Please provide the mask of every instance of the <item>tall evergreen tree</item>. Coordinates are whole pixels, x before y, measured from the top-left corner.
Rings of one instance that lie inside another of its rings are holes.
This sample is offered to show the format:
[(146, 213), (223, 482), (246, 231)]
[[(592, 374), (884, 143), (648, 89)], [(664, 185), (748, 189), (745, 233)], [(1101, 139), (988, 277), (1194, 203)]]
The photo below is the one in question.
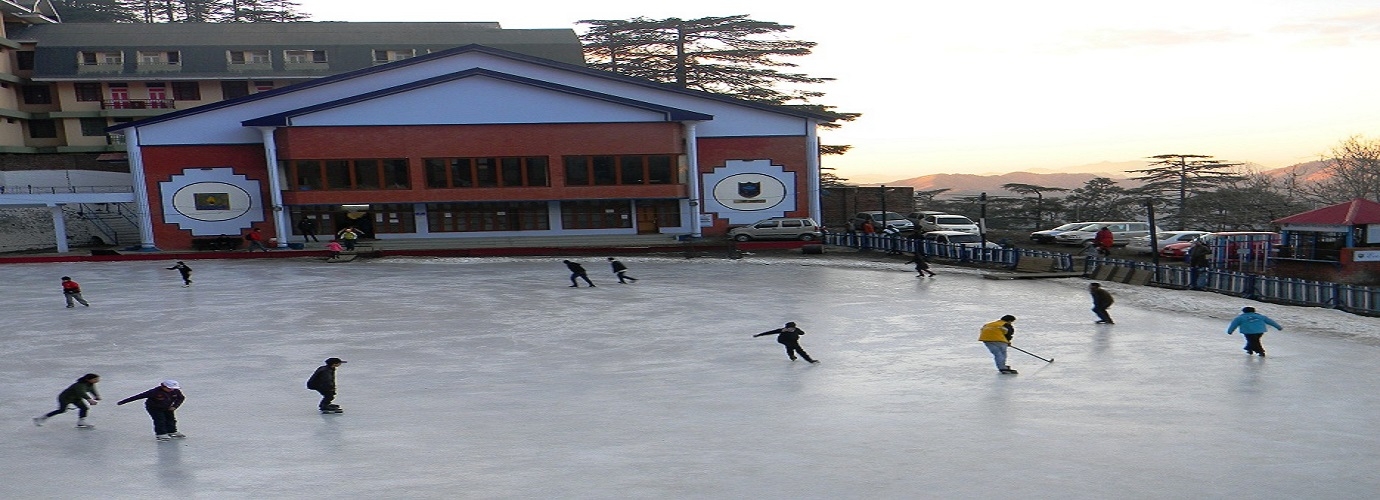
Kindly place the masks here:
[(1064, 188), (1050, 187), (1021, 183), (1008, 183), (1001, 185), (1003, 189), (1020, 194), (1034, 194), (1036, 197), (1033, 206), (1029, 207), (1033, 213), (1033, 228), (1037, 230), (1042, 228), (1044, 224), (1045, 203), (1044, 202), (1044, 193), (1049, 192), (1058, 192), (1069, 191)]
[(131, 23), (140, 21), (140, 16), (128, 5), (126, 0), (52, 0), (52, 4), (63, 22), (68, 23)]
[(1160, 196), (1172, 193), (1177, 201), (1177, 212), (1174, 216), (1177, 229), (1185, 229), (1185, 215), (1188, 208), (1188, 200), (1192, 195), (1213, 190), (1222, 184), (1242, 180), (1241, 176), (1230, 170), (1243, 164), (1217, 161), (1208, 155), (1182, 154), (1165, 154), (1151, 157), (1150, 167), (1143, 169), (1128, 170), (1128, 172), (1143, 174), (1130, 179), (1145, 182), (1137, 191)]

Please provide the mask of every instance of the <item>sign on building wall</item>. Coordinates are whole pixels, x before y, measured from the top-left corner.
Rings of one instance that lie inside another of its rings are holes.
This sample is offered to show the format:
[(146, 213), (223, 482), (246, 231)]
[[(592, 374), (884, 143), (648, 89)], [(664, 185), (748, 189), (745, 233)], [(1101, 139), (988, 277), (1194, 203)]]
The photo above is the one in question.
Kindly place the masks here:
[(164, 223), (176, 224), (182, 229), (191, 231), (193, 236), (213, 236), (238, 234), (253, 224), (264, 220), (263, 205), (260, 194), (260, 183), (235, 172), (229, 167), (183, 169), (183, 173), (172, 176), (169, 181), (159, 183), (159, 192), (162, 199)]
[(770, 160), (728, 160), (724, 165), (703, 176), (704, 196), (704, 213), (714, 213), (718, 218), (727, 220), (729, 224), (748, 224), (767, 218), (784, 216), (798, 208), (794, 190), (796, 173), (786, 171), (781, 165), (773, 165)]
[(1380, 250), (1368, 250), (1364, 251), (1354, 251), (1353, 258), (1355, 262), (1380, 262)]

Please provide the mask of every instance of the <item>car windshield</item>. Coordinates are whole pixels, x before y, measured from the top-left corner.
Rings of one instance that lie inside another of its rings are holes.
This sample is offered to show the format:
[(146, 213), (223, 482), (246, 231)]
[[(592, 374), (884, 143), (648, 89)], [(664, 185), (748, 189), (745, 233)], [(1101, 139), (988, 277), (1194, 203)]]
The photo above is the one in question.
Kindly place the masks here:
[(940, 217), (935, 219), (935, 224), (960, 225), (965, 225), (972, 224), (972, 221), (965, 217)]
[(1100, 223), (1095, 223), (1093, 224), (1087, 224), (1077, 228), (1073, 231), (1078, 231), (1095, 232), (1099, 230), (1104, 225)]
[(1075, 229), (1086, 225), (1082, 223), (1070, 223), (1068, 224), (1064, 224), (1057, 227), (1052, 230), (1061, 230), (1066, 231)]
[(948, 240), (952, 243), (975, 243), (980, 242), (980, 236), (975, 234), (964, 234), (960, 235), (949, 235)]

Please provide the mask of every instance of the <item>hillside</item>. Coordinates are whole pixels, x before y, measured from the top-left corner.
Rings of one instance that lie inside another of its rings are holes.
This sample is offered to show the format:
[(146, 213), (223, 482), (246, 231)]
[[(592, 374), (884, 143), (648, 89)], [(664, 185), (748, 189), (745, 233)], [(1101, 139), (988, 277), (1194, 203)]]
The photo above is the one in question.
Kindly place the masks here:
[[(972, 196), (985, 192), (992, 196), (1009, 196), (1016, 195), (1000, 187), (1006, 184), (1016, 183), (1058, 188), (1073, 189), (1081, 187), (1093, 178), (1106, 177), (1118, 182), (1121, 187), (1130, 188), (1138, 186), (1139, 182), (1130, 180), (1127, 170), (1145, 168), (1147, 163), (1141, 161), (1127, 162), (1109, 162), (1059, 169), (1038, 169), (1000, 174), (934, 174), (887, 182), (887, 186), (909, 186), (918, 191), (924, 191), (948, 188), (941, 198)], [(1267, 176), (1277, 179), (1282, 179), (1290, 175), (1298, 175), (1303, 183), (1314, 182), (1326, 177), (1324, 161), (1313, 161), (1276, 169), (1264, 170), (1253, 164), (1246, 165)]]

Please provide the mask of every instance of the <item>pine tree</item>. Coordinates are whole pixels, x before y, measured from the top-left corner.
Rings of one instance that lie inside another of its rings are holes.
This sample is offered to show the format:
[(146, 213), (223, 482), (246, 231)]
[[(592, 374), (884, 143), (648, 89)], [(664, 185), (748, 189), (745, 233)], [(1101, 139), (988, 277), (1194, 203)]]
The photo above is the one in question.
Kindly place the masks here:
[(1137, 191), (1153, 195), (1175, 194), (1177, 201), (1177, 212), (1174, 216), (1177, 229), (1186, 229), (1185, 225), (1189, 198), (1194, 194), (1210, 191), (1225, 183), (1241, 180), (1241, 176), (1233, 172), (1226, 170), (1242, 165), (1241, 163), (1227, 163), (1214, 160), (1212, 156), (1187, 154), (1165, 154), (1151, 157), (1150, 168), (1127, 171), (1144, 174), (1130, 179), (1145, 182)]
[(141, 19), (125, 0), (52, 0), (52, 4), (63, 22), (68, 23), (130, 23), (137, 22)]

